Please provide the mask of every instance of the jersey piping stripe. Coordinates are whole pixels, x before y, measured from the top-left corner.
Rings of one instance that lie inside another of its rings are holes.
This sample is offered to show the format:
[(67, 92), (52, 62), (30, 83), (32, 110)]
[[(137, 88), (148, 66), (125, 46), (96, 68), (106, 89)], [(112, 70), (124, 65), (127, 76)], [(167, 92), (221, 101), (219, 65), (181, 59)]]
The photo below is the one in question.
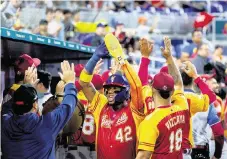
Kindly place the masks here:
[(97, 99), (94, 107), (91, 111), (92, 112), (94, 112), (96, 109), (100, 99), (99, 98), (100, 98), (100, 94), (98, 94), (98, 98)]

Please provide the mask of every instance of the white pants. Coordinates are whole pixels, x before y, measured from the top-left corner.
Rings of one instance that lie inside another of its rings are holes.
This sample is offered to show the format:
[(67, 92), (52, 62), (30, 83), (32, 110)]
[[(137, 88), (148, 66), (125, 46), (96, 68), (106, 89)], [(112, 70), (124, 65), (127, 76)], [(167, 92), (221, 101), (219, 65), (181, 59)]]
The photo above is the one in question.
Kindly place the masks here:
[(183, 152), (183, 159), (191, 159), (191, 155), (189, 154), (184, 154)]
[[(227, 141), (224, 141), (224, 143), (222, 151), (222, 155), (220, 159), (227, 159)], [(210, 150), (210, 157), (213, 157), (215, 149), (215, 141), (214, 140), (210, 140), (209, 144)]]

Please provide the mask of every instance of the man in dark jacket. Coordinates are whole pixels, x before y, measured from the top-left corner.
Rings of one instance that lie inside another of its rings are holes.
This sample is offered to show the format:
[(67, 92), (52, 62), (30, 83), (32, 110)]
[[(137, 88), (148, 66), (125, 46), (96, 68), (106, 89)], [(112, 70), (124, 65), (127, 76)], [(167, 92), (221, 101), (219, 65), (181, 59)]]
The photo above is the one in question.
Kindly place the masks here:
[[(35, 159), (51, 159), (55, 158), (55, 139), (58, 134), (63, 128), (64, 126), (71, 117), (76, 105), (77, 101), (76, 95), (77, 95), (76, 89), (74, 85), (75, 80), (74, 65), (70, 67), (69, 62), (65, 61), (61, 63), (62, 69), (62, 74), (60, 73), (61, 78), (65, 83), (65, 87), (64, 98), (61, 104), (54, 110), (42, 116), (37, 115), (38, 108), (37, 97), (37, 93), (35, 89), (30, 85), (25, 84), (20, 86), (14, 93), (13, 107), (13, 113), (4, 114), (3, 116), (1, 134), (2, 132), (2, 150), (3, 158), (12, 159), (26, 159), (30, 158)], [(35, 80), (34, 81), (35, 74), (28, 71), (29, 72), (25, 72), (25, 81), (30, 81), (27, 83), (33, 84)]]

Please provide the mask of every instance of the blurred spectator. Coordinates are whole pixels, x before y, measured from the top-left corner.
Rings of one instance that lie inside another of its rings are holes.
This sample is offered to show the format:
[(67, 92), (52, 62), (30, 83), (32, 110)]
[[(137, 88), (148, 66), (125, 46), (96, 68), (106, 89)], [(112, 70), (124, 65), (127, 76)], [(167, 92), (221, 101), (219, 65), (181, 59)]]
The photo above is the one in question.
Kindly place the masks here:
[(64, 25), (62, 21), (63, 19), (63, 11), (60, 9), (56, 9), (55, 14), (55, 15), (54, 19), (50, 22), (49, 21), (48, 29), (48, 33), (54, 37), (58, 38), (60, 40), (65, 40), (65, 38)]
[(112, 0), (111, 2), (111, 0), (106, 2), (102, 5), (104, 5), (104, 9), (108, 10), (112, 10), (116, 12), (123, 11), (127, 12), (132, 11), (133, 7), (133, 2), (121, 0), (115, 1)]
[(227, 34), (227, 23), (225, 23), (223, 30), (222, 29), (223, 34)]
[(115, 32), (114, 30), (113, 35), (115, 35), (118, 39), (121, 45), (122, 43), (123, 47), (125, 43), (127, 38), (126, 35), (127, 34), (123, 31), (124, 27), (124, 24), (122, 22), (118, 22), (116, 23)]
[(64, 10), (63, 12), (64, 18), (63, 22), (64, 24), (65, 38), (67, 40), (68, 40), (72, 37), (74, 36), (74, 31), (73, 33), (74, 29), (74, 26), (72, 22), (72, 12), (69, 10)]
[(46, 20), (41, 20), (39, 24), (38, 30), (39, 31), (35, 34), (43, 36), (52, 37), (52, 36), (48, 34), (48, 21)]
[(165, 1), (163, 0), (151, 0), (152, 6), (156, 7), (157, 8), (161, 8), (165, 7)]
[(147, 18), (143, 16), (144, 17), (139, 17), (138, 22), (139, 25), (136, 29), (136, 36), (140, 37), (141, 38), (145, 37), (154, 30), (150, 27), (148, 26), (147, 25)]
[(38, 98), (38, 104), (39, 110), (41, 113), (43, 109), (43, 105), (50, 97), (54, 96), (50, 93), (50, 86), (52, 78), (51, 74), (49, 72), (41, 70), (37, 71), (37, 73), (39, 81), (36, 87), (37, 94)]
[(100, 22), (97, 26), (95, 35), (94, 36), (91, 41), (91, 46), (96, 46), (100, 45), (103, 41), (103, 37), (105, 34), (105, 30), (106, 24), (101, 23)]
[(48, 22), (48, 23), (52, 21), (54, 19), (55, 13), (53, 9), (49, 8), (47, 8), (46, 11), (46, 19)]
[(190, 57), (195, 57), (197, 54), (197, 50), (198, 52), (197, 48), (201, 46), (202, 42), (203, 34), (202, 36), (202, 31), (200, 30), (194, 30), (192, 34), (192, 42), (194, 42), (190, 44), (186, 46), (185, 46), (182, 52), (187, 53), (185, 54), (189, 54)]
[(219, 62), (224, 63), (223, 58), (223, 47), (221, 46), (216, 46), (215, 49), (212, 59), (214, 62)]
[(192, 62), (195, 66), (197, 70), (198, 74), (204, 74), (204, 66), (209, 62), (209, 58), (208, 58), (210, 54), (210, 52), (209, 48), (207, 44), (202, 44), (200, 48), (199, 46), (198, 53), (198, 54), (192, 61)]
[(21, 0), (10, 0), (7, 6), (4, 11), (5, 13), (9, 13), (11, 15), (15, 15), (17, 11), (20, 7), (22, 2)]

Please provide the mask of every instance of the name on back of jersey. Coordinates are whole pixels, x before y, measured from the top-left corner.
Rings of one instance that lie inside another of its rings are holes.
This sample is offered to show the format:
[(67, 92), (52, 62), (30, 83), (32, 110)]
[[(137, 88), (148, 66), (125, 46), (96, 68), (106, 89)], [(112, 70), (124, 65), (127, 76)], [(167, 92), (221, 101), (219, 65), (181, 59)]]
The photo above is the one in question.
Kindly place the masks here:
[(177, 126), (179, 124), (184, 124), (185, 122), (185, 116), (183, 115), (179, 115), (175, 116), (169, 119), (165, 124), (165, 125), (167, 128), (169, 130), (175, 126)]

